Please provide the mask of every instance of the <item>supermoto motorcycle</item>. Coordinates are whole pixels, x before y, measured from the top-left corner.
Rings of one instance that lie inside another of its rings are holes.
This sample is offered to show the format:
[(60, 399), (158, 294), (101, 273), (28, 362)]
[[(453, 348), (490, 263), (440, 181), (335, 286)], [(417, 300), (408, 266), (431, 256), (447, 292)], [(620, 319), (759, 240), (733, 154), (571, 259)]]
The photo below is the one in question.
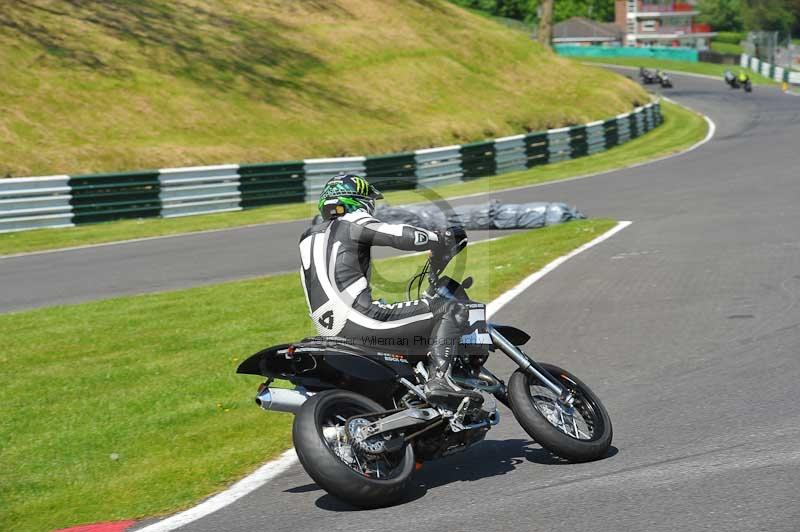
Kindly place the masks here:
[[(531, 438), (557, 456), (572, 462), (591, 461), (606, 457), (612, 440), (612, 421), (600, 400), (577, 376), (555, 365), (536, 362), (521, 349), (531, 336), (512, 326), (487, 323), (477, 319), (460, 341), (461, 346), (452, 367), (452, 380), (460, 387), (479, 391), (485, 400), (478, 405), (466, 397), (458, 405), (434, 406), (427, 401), (425, 393), (427, 347), (371, 345), (342, 338), (317, 337), (266, 348), (243, 361), (236, 372), (264, 376), (267, 381), (259, 386), (255, 400), (262, 409), (294, 413), (293, 442), (302, 465), (313, 480), (332, 495), (362, 509), (388, 506), (401, 501), (419, 463), (463, 451), (481, 440), (500, 419), (497, 401), (507, 406)], [(452, 258), (466, 245), (466, 238), (457, 247), (431, 254), (420, 272), (409, 282), (409, 297), (415, 282), (418, 294), (427, 277), (427, 296), (469, 301), (466, 290), (473, 284), (470, 277), (460, 283), (441, 273)], [(491, 353), (503, 353), (517, 365), (507, 384), (484, 366)], [(274, 378), (290, 382), (294, 388), (272, 387)]]

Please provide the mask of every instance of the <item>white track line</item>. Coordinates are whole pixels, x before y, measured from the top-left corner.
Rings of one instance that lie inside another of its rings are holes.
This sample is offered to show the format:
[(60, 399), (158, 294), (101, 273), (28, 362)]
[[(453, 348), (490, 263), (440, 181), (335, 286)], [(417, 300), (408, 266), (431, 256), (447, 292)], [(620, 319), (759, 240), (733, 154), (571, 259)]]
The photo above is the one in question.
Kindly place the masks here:
[[(136, 532), (169, 532), (213, 513), (229, 505), (259, 488), (285, 471), (298, 462), (295, 450), (292, 448), (284, 452), (279, 458), (264, 465), (226, 490), (213, 496), (196, 506), (160, 521), (136, 530)], [(606, 240), (632, 223), (628, 221), (619, 221), (616, 226), (596, 238), (565, 255), (554, 260), (538, 271), (527, 277), (517, 285), (494, 300), (487, 305), (487, 315), (491, 316), (512, 300), (546, 275), (571, 258)]]

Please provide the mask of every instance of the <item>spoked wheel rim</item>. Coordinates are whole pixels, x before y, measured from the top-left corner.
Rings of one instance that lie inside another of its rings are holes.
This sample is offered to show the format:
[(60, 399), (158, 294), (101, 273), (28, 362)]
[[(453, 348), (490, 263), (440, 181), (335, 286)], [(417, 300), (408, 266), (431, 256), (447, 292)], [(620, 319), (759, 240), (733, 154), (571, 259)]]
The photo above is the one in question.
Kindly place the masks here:
[(350, 441), (346, 429), (346, 423), (352, 418), (369, 413), (369, 409), (354, 402), (346, 401), (340, 401), (329, 405), (320, 412), (318, 425), (321, 439), (327, 448), (337, 459), (357, 473), (373, 480), (390, 480), (402, 475), (404, 463), (405, 447), (398, 451), (375, 455), (369, 454), (361, 450)]
[(579, 385), (566, 375), (562, 374), (551, 375), (569, 391), (573, 398), (571, 405), (563, 403), (555, 393), (537, 379), (532, 377), (528, 381), (529, 395), (531, 402), (536, 409), (552, 426), (565, 435), (577, 440), (587, 442), (596, 440), (602, 437), (604, 430), (604, 422), (599, 407), (591, 397), (583, 391)]

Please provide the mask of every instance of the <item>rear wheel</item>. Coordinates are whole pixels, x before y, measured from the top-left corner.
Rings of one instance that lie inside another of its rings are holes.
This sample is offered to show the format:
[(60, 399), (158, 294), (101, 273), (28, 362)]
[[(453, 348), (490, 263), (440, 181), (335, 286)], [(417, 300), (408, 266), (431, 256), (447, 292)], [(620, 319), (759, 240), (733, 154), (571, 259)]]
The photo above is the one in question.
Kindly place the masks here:
[(352, 418), (351, 427), (357, 425), (361, 415), (385, 411), (379, 404), (359, 394), (342, 390), (330, 390), (316, 394), (306, 402), (296, 416), (293, 425), (293, 441), (301, 464), (312, 479), (329, 493), (355, 506), (366, 508), (384, 507), (397, 503), (401, 499), (414, 471), (415, 461), (413, 449), (410, 445), (403, 445), (399, 450), (377, 454), (370, 454), (368, 446), (354, 445), (347, 429), (347, 421)]
[(579, 379), (564, 369), (548, 364), (540, 364), (548, 373), (571, 393), (574, 399), (571, 405), (564, 404), (557, 395), (536, 378), (528, 375), (521, 370), (515, 371), (509, 382), (509, 397), (513, 413), (520, 424), (535, 441), (556, 455), (570, 461), (581, 462), (596, 460), (606, 456), (612, 442), (612, 427), (610, 417), (597, 396)]

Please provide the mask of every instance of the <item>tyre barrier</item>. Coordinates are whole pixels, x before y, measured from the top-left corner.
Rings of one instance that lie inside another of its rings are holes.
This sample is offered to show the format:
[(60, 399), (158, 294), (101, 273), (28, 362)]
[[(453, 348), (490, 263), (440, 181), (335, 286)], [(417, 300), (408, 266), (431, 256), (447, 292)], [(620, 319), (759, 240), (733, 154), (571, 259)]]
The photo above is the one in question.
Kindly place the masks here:
[(351, 172), (366, 177), (381, 190), (400, 190), (456, 184), (487, 176), (528, 169), (538, 165), (568, 160), (600, 152), (633, 139), (660, 125), (662, 118), (659, 101), (655, 101), (612, 119), (459, 145), (421, 149), (415, 151), (367, 157), (326, 158), (255, 164), (203, 166), (102, 174), (92, 174), (0, 179), (0, 233), (50, 227), (62, 227), (130, 218), (171, 217), (224, 212), (277, 204), (315, 201), (324, 183), (339, 172)]

